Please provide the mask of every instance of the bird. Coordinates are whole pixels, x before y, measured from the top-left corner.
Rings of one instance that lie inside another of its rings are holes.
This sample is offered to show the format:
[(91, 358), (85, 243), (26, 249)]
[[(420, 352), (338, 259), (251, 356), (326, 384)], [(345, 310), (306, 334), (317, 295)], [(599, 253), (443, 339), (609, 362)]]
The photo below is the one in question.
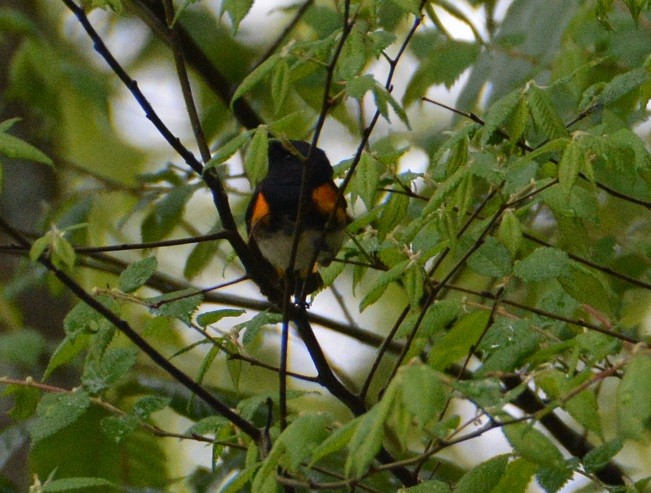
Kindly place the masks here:
[[(305, 161), (311, 148), (309, 143), (297, 140), (285, 141), (270, 138), (268, 150), (268, 173), (256, 186), (246, 211), (245, 220), (250, 247), (261, 255), (276, 271), (281, 279), (289, 277), (294, 284), (294, 295), (298, 302), (300, 297), (318, 290), (323, 284), (317, 269), (318, 265), (326, 266), (335, 258), (346, 237), (346, 226), (351, 220), (346, 211), (347, 205), (333, 179), (333, 169), (324, 151), (315, 146), (309, 160)], [(306, 201), (301, 220), (301, 232), (292, 273), (288, 271), (299, 207), (304, 167), (307, 166), (306, 187)], [(310, 271), (315, 259), (318, 264)]]

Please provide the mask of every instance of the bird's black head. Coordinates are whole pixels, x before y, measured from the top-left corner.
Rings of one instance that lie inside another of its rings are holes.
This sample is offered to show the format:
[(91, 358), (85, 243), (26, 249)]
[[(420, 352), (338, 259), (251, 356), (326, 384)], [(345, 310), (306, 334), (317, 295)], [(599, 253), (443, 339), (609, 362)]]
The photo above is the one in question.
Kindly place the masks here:
[(290, 141), (294, 149), (286, 149), (279, 140), (271, 140), (269, 146), (268, 156), (269, 160), (269, 169), (268, 174), (262, 184), (271, 181), (276, 184), (291, 187), (300, 187), (304, 166), (308, 164), (308, 186), (317, 186), (332, 180), (333, 170), (331, 165), (323, 150), (318, 147), (314, 149), (309, 161), (305, 161), (310, 149), (310, 144), (303, 141), (294, 140)]

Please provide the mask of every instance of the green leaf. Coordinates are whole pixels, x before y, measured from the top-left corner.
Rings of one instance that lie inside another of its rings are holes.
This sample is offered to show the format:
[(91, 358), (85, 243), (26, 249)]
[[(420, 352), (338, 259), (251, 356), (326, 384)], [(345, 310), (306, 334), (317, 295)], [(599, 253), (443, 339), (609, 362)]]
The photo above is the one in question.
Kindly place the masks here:
[(205, 165), (204, 172), (227, 161), (233, 154), (244, 147), (249, 141), (254, 130), (248, 130), (241, 133), (225, 143), (214, 152), (212, 157)]
[[(14, 407), (6, 413), (7, 415), (16, 421), (21, 421), (25, 420), (33, 415), (41, 398), (42, 393), (39, 389), (22, 385), (8, 385), (0, 392), (0, 396), (12, 396), (14, 403)], [(0, 432), (0, 459), (0, 465), (10, 457), (5, 456), (3, 461), (3, 456), (2, 447), (8, 445), (1, 442), (8, 437), (3, 435), (3, 432)], [(10, 431), (8, 436), (11, 437)], [(5, 428), (10, 430), (13, 428)]]
[(189, 288), (183, 290), (164, 294), (147, 300), (148, 305), (150, 306), (153, 313), (159, 316), (176, 318), (187, 323), (189, 322), (192, 316), (196, 311), (203, 300), (203, 294), (194, 288)]
[(475, 493), (481, 491), (491, 491), (499, 482), (506, 468), (508, 462), (509, 456), (504, 454), (492, 458), (476, 466), (465, 474), (459, 481), (454, 489), (454, 493)]
[(156, 257), (150, 256), (134, 263), (128, 266), (119, 276), (118, 283), (120, 290), (126, 293), (131, 293), (146, 283), (156, 271), (158, 265)]
[(409, 199), (406, 194), (393, 192), (386, 201), (381, 213), (378, 223), (378, 237), (380, 241), (383, 241), (388, 233), (398, 226), (404, 223), (407, 216), (407, 211), (409, 204)]
[(56, 433), (58, 431), (75, 422), (88, 408), (90, 404), (90, 399), (87, 393), (82, 390), (78, 390), (70, 393), (64, 392), (49, 393), (43, 396), (37, 407), (35, 420), (31, 422), (29, 428), (33, 443), (37, 442)]
[(445, 407), (447, 402), (447, 392), (436, 371), (429, 366), (420, 364), (406, 367), (401, 370), (403, 375), (402, 382), (402, 395), (404, 407), (417, 419), (421, 426), (426, 426), (430, 424), (432, 420), (437, 419)]
[(618, 386), (616, 398), (617, 406), (617, 415), (620, 432), (623, 436), (636, 440), (643, 440), (644, 432), (651, 427), (651, 387), (648, 383), (648, 379), (651, 374), (651, 356), (644, 354), (638, 354), (625, 366), (624, 375)]
[(612, 313), (612, 305), (611, 298), (612, 292), (606, 279), (602, 277), (596, 272), (572, 260), (567, 273), (557, 279), (565, 291), (578, 301), (594, 307), (606, 313)]
[(400, 379), (396, 378), (390, 384), (379, 403), (374, 406), (370, 411), (358, 418), (360, 423), (356, 428), (348, 446), (349, 452), (345, 466), (345, 475), (359, 476), (364, 473), (379, 452), (385, 435), (385, 424), (393, 408), (396, 401)]
[(548, 493), (556, 493), (573, 477), (574, 473), (573, 469), (570, 467), (564, 466), (562, 467), (540, 467), (536, 475), (537, 481), (544, 490)]
[(402, 488), (397, 491), (400, 493), (450, 493), (451, 489), (448, 484), (438, 480), (428, 480), (430, 481), (425, 481), (415, 486), (407, 488)]
[(568, 198), (577, 179), (584, 166), (584, 162), (586, 161), (586, 156), (580, 145), (579, 145), (573, 141), (566, 147), (558, 166), (558, 178), (560, 186), (566, 197)]
[(90, 334), (81, 334), (77, 336), (71, 336), (69, 335), (64, 338), (54, 351), (43, 374), (42, 380), (44, 381), (48, 379), (54, 370), (63, 365), (68, 363), (82, 351), (87, 348), (91, 340)]
[(360, 160), (354, 172), (352, 183), (353, 190), (358, 194), (368, 209), (374, 209), (380, 175), (379, 162), (369, 154), (365, 152), (361, 155)]
[(235, 326), (235, 329), (239, 331), (245, 328), (245, 333), (243, 337), (243, 344), (246, 345), (250, 344), (255, 339), (257, 335), (264, 327), (282, 322), (282, 316), (279, 314), (267, 312), (260, 312), (249, 320)]
[(267, 175), (268, 169), (268, 131), (265, 125), (261, 125), (256, 130), (247, 150), (244, 161), (244, 169), (251, 185), (255, 186)]
[(464, 41), (446, 40), (445, 42), (433, 44), (431, 50), (418, 66), (407, 87), (403, 99), (403, 103), (406, 107), (426, 94), (431, 85), (443, 84), (449, 89), (458, 79), (461, 75), (477, 58), (479, 50), (476, 44)]
[(67, 478), (59, 479), (47, 482), (43, 487), (42, 491), (46, 493), (68, 491), (99, 487), (108, 487), (118, 490), (119, 486), (112, 482), (102, 478), (88, 477), (75, 477), (73, 478)]
[(395, 281), (402, 276), (402, 275), (409, 263), (409, 260), (405, 260), (393, 266), (390, 270), (383, 273), (380, 276), (374, 283), (373, 287), (360, 302), (360, 311), (364, 310), (369, 306), (376, 302), (383, 294), (390, 283)]
[(606, 85), (601, 93), (593, 104), (599, 104), (608, 105), (650, 80), (650, 76), (648, 70), (643, 67), (639, 67), (624, 73), (616, 76)]
[(622, 437), (618, 437), (595, 448), (584, 455), (582, 462), (586, 472), (591, 473), (597, 472), (609, 463), (613, 457), (615, 457), (623, 447), (624, 441)]
[(285, 429), (274, 443), (272, 448), (255, 478), (252, 485), (252, 491), (275, 491), (276, 487), (275, 482), (276, 472), (279, 464), (290, 471), (296, 471), (302, 462), (306, 460), (312, 452), (328, 435), (326, 427), (327, 422), (323, 414), (310, 414), (299, 417)]
[(288, 63), (285, 59), (281, 59), (278, 64), (274, 68), (271, 84), (271, 94), (274, 110), (274, 114), (278, 114), (285, 106), (290, 88), (290, 71)]
[(327, 438), (315, 447), (313, 451), (310, 465), (313, 465), (326, 456), (341, 450), (347, 446), (355, 432), (359, 423), (359, 419), (355, 419), (348, 422), (333, 432), (330, 433)]
[(497, 233), (497, 237), (508, 250), (511, 255), (511, 258), (515, 257), (519, 249), (522, 240), (523, 234), (521, 225), (516, 215), (510, 210), (504, 211)]
[(544, 131), (550, 140), (568, 136), (568, 132), (562, 120), (553, 105), (548, 92), (542, 89), (533, 82), (529, 82), (527, 89), (527, 98), (529, 105), (535, 124)]
[(564, 466), (564, 460), (561, 452), (545, 435), (528, 424), (524, 423), (516, 423), (502, 428), (504, 434), (518, 455), (527, 460), (542, 466), (562, 469)]
[(509, 251), (502, 242), (493, 237), (489, 236), (477, 250), (469, 257), (467, 262), (468, 266), (477, 273), (484, 276), (500, 278), (506, 276), (511, 270), (512, 259)]
[(486, 358), (480, 370), (477, 372), (478, 376), (483, 376), (491, 373), (500, 372), (509, 372), (521, 366), (527, 357), (536, 351), (539, 347), (542, 336), (536, 333), (531, 333), (517, 338), (513, 343), (508, 343), (492, 352), (488, 358)]
[(217, 256), (219, 249), (217, 241), (203, 241), (197, 243), (192, 249), (186, 260), (183, 272), (183, 276), (187, 279), (191, 280), (204, 271), (209, 265), (211, 260), (212, 260)]
[(407, 114), (403, 107), (398, 103), (388, 90), (376, 83), (373, 90), (374, 99), (378, 110), (383, 117), (389, 122), (390, 122), (388, 106), (392, 106), (391, 107), (408, 129), (411, 129)]
[(233, 25), (233, 32), (237, 33), (241, 22), (249, 12), (253, 4), (253, 0), (223, 0), (221, 3), (220, 16), (224, 16), (222, 15), (227, 12)]
[(371, 90), (375, 87), (377, 83), (373, 76), (369, 74), (365, 74), (360, 76), (355, 77), (347, 82), (345, 90), (347, 95), (351, 97), (360, 101), (367, 92)]
[(157, 242), (170, 235), (176, 226), (180, 224), (182, 219), (186, 203), (197, 189), (196, 185), (185, 185), (175, 187), (161, 200), (156, 203), (153, 209), (146, 217), (141, 226), (141, 235), (144, 242)]
[(152, 395), (141, 397), (134, 405), (132, 411), (133, 413), (143, 420), (147, 420), (151, 414), (162, 410), (170, 404), (171, 400), (169, 397), (165, 397)]
[(88, 360), (82, 376), (82, 382), (87, 390), (93, 394), (98, 394), (127, 374), (136, 363), (138, 352), (135, 348), (116, 348), (106, 351), (101, 358), (92, 358)]
[(505, 123), (507, 119), (514, 111), (518, 105), (521, 97), (521, 90), (517, 89), (502, 97), (490, 106), (484, 118), (485, 121), (482, 132), (481, 145), (485, 146), (489, 141), (495, 132), (499, 130)]
[(568, 273), (570, 266), (570, 260), (568, 256), (564, 251), (551, 247), (540, 247), (522, 260), (515, 263), (513, 270), (514, 274), (526, 282), (538, 281), (557, 278)]
[[(230, 106), (233, 107), (233, 103), (249, 91), (266, 77), (273, 70), (275, 66), (281, 59), (280, 55), (277, 54), (270, 57), (247, 75), (237, 88), (231, 100)], [(238, 0), (230, 0), (237, 3)]]
[(35, 147), (21, 139), (5, 133), (0, 133), (0, 155), (2, 155), (12, 159), (23, 159), (37, 162), (49, 165), (54, 165), (53, 161), (46, 155)]
[(402, 278), (402, 283), (412, 307), (416, 308), (421, 304), (424, 292), (424, 287), (426, 274), (422, 266), (412, 262), (404, 272)]
[(204, 328), (219, 321), (224, 318), (231, 317), (238, 317), (246, 313), (245, 310), (239, 309), (221, 309), (203, 313), (197, 316), (196, 320), (199, 325)]
[(517, 459), (509, 462), (500, 480), (490, 493), (500, 493), (504, 492), (515, 493), (526, 493), (528, 490), (528, 486), (537, 470), (538, 470), (538, 465), (523, 459)]
[(459, 167), (453, 174), (442, 183), (438, 187), (429, 200), (422, 212), (422, 216), (426, 216), (438, 210), (439, 206), (445, 201), (449, 194), (455, 190), (466, 176), (468, 172), (467, 167)]
[(131, 415), (116, 416), (110, 415), (112, 416), (107, 416), (101, 420), (100, 425), (102, 433), (111, 440), (116, 443), (120, 443), (128, 436), (137, 430), (139, 423), (137, 416)]
[(489, 319), (490, 315), (487, 311), (478, 311), (473, 312), (458, 320), (454, 325), (436, 344), (431, 351), (428, 358), (430, 365), (439, 370), (443, 370), (452, 363), (466, 356), (471, 347), (475, 345), (480, 335), (484, 330)]

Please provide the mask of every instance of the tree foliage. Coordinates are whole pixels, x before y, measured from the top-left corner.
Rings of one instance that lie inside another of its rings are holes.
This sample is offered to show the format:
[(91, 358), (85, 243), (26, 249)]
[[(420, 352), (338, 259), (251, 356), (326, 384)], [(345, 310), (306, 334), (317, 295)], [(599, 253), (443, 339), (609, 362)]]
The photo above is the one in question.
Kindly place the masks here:
[[(651, 168), (648, 109), (651, 92), (651, 6), (644, 0), (536, 1), (304, 0), (255, 21), (254, 14), (265, 2), (223, 0), (215, 10), (207, 2), (158, 0), (31, 1), (0, 7), (0, 42), (4, 72), (0, 77), (0, 219), (3, 297), (0, 301), (0, 362), (5, 418), (0, 424), (0, 484), (3, 491), (134, 490), (163, 491), (396, 490), (446, 492), (559, 490), (569, 483), (574, 491), (647, 491), (651, 418), (649, 311), (651, 307)], [(290, 303), (287, 286), (248, 247), (242, 221), (250, 190), (266, 174), (268, 138), (308, 140), (329, 153), (352, 216), (348, 240), (335, 262), (320, 271), (326, 286), (310, 305)], [(187, 451), (192, 443), (204, 445), (201, 461)], [(322, 335), (335, 332), (342, 343), (324, 344)], [(500, 452), (476, 452), (498, 440)], [(275, 33), (257, 42), (255, 28)]]

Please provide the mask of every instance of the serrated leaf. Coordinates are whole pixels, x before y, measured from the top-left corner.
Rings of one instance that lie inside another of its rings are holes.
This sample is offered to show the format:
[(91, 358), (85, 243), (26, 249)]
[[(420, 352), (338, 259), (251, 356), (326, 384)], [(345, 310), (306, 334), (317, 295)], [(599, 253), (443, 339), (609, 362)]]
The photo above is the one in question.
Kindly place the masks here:
[(586, 161), (586, 157), (580, 145), (572, 141), (565, 149), (558, 166), (558, 178), (560, 186), (566, 197), (568, 198), (580, 173), (584, 167), (584, 162)]
[(542, 89), (533, 82), (528, 85), (527, 92), (527, 98), (529, 105), (535, 124), (544, 131), (549, 139), (555, 139), (567, 136), (568, 132), (562, 120), (553, 105), (548, 93)]
[(477, 311), (469, 314), (458, 320), (450, 330), (437, 343), (430, 352), (428, 359), (431, 366), (442, 371), (449, 365), (459, 359), (466, 356), (471, 347), (475, 345), (480, 335), (484, 330), (489, 319), (490, 314), (486, 311)]
[(400, 278), (409, 263), (408, 259), (397, 264), (388, 271), (383, 273), (375, 282), (373, 287), (362, 300), (360, 303), (360, 311), (364, 310), (369, 306), (376, 302), (382, 295), (390, 283)]
[(203, 294), (194, 288), (190, 288), (183, 290), (169, 293), (149, 299), (147, 302), (153, 313), (159, 316), (177, 318), (187, 323), (198, 308), (203, 300)]
[(288, 63), (285, 59), (281, 59), (274, 69), (271, 82), (271, 94), (274, 110), (274, 114), (278, 114), (284, 107), (289, 93), (290, 85), (290, 71)]
[(610, 313), (612, 309), (611, 304), (611, 291), (607, 281), (596, 272), (574, 261), (571, 261), (567, 272), (562, 276), (557, 279), (565, 291), (575, 299), (594, 307), (606, 313)]
[(565, 466), (563, 467), (540, 467), (536, 475), (536, 479), (540, 486), (548, 493), (556, 493), (571, 479), (574, 474), (574, 472), (572, 468)]
[(62, 429), (76, 421), (88, 408), (90, 404), (90, 399), (87, 393), (82, 390), (70, 393), (64, 392), (50, 393), (43, 396), (37, 407), (36, 414), (36, 419), (30, 423), (29, 429), (33, 442), (37, 442), (52, 435)]
[(388, 123), (390, 121), (388, 107), (389, 106), (393, 109), (405, 126), (411, 131), (411, 128), (407, 114), (405, 110), (391, 94), (387, 89), (377, 84), (376, 84), (373, 89), (374, 100), (378, 110)]
[(416, 263), (412, 263), (405, 271), (402, 277), (402, 283), (412, 307), (418, 307), (422, 301), (424, 290), (425, 278), (426, 274), (422, 266)]
[(648, 430), (651, 424), (651, 387), (648, 383), (648, 379), (651, 374), (651, 356), (644, 354), (638, 354), (627, 364), (624, 370), (624, 376), (619, 383), (616, 396), (617, 402), (617, 414), (620, 433), (624, 436), (636, 440), (643, 439), (645, 430)]
[(564, 469), (564, 460), (561, 452), (545, 435), (528, 424), (524, 423), (516, 423), (502, 428), (504, 434), (509, 442), (520, 456), (529, 461), (547, 467)]
[(43, 486), (42, 491), (45, 493), (50, 493), (75, 490), (84, 490), (88, 488), (106, 487), (118, 490), (119, 489), (119, 485), (106, 479), (93, 477), (74, 477), (70, 478), (66, 478), (49, 481)]
[(365, 152), (361, 155), (360, 160), (354, 172), (352, 183), (352, 188), (360, 197), (369, 210), (375, 207), (375, 199), (377, 195), (377, 190), (380, 177), (379, 163), (369, 154)]
[[(249, 74), (244, 79), (237, 88), (231, 100), (231, 109), (235, 101), (240, 98), (265, 78), (274, 68), (281, 58), (280, 55), (277, 54), (270, 57), (256, 68)], [(239, 0), (230, 0), (236, 2)]]
[(276, 471), (279, 465), (291, 471), (295, 471), (303, 461), (307, 459), (315, 448), (327, 437), (326, 420), (322, 414), (310, 414), (299, 417), (284, 430), (274, 443), (272, 448), (255, 478), (252, 485), (252, 491), (261, 492), (276, 490)]
[(139, 421), (137, 417), (133, 415), (127, 415), (115, 416), (111, 415), (103, 418), (100, 423), (101, 430), (108, 438), (116, 443), (121, 443), (124, 439), (138, 428)]
[(428, 480), (430, 481), (425, 481), (415, 486), (407, 488), (402, 488), (397, 491), (400, 493), (449, 493), (452, 491), (449, 485), (443, 481), (435, 480)]
[(542, 247), (535, 250), (529, 255), (522, 260), (515, 263), (513, 270), (514, 274), (526, 282), (530, 282), (556, 278), (567, 273), (570, 267), (570, 260), (568, 256), (564, 251), (551, 247)]
[(423, 216), (428, 215), (438, 210), (439, 206), (444, 202), (450, 193), (457, 188), (468, 172), (467, 167), (459, 167), (453, 174), (442, 183), (438, 187), (434, 193), (430, 198), (422, 213)]
[(21, 139), (5, 133), (0, 133), (0, 155), (2, 155), (12, 159), (23, 159), (37, 162), (49, 165), (54, 165), (53, 161), (45, 154), (35, 147)]
[(382, 242), (387, 234), (400, 224), (404, 224), (409, 204), (409, 198), (404, 193), (393, 192), (387, 200), (381, 212), (377, 228), (378, 228), (378, 237)]
[(398, 383), (399, 379), (394, 379), (383, 396), (380, 402), (374, 406), (371, 410), (359, 418), (359, 423), (349, 443), (349, 452), (345, 466), (345, 475), (360, 476), (374, 459), (381, 447), (385, 434), (385, 423), (391, 412), (397, 396)]
[(643, 67), (639, 67), (625, 73), (617, 75), (606, 85), (601, 93), (596, 99), (595, 104), (600, 104), (607, 105), (617, 100), (626, 94), (639, 87), (651, 78), (647, 69)]
[(221, 2), (220, 17), (225, 13), (227, 13), (233, 25), (233, 32), (237, 33), (241, 22), (249, 12), (253, 4), (253, 0), (224, 0)]
[(507, 119), (513, 112), (519, 103), (522, 91), (518, 89), (504, 96), (491, 105), (486, 113), (484, 120), (485, 121), (482, 132), (481, 145), (485, 146), (489, 141), (495, 132), (499, 130), (505, 123)]
[(87, 390), (93, 394), (97, 394), (103, 391), (128, 373), (135, 364), (138, 353), (137, 349), (129, 348), (114, 348), (105, 352), (100, 359), (90, 358), (87, 362), (86, 366), (82, 375), (82, 382)]
[(431, 85), (443, 84), (449, 89), (469, 66), (475, 61), (479, 53), (477, 45), (471, 42), (454, 40), (448, 40), (433, 44), (431, 51), (421, 61), (408, 84), (403, 99), (403, 103), (406, 107), (426, 94)]
[(186, 260), (183, 271), (183, 275), (186, 279), (191, 280), (205, 270), (209, 265), (211, 260), (214, 259), (219, 249), (217, 241), (203, 241), (196, 244), (192, 249)]
[(128, 266), (119, 276), (118, 283), (120, 290), (126, 293), (131, 293), (146, 283), (156, 271), (158, 265), (156, 257), (150, 256), (134, 263)]
[(144, 242), (154, 242), (159, 241), (171, 234), (175, 227), (181, 222), (186, 203), (197, 188), (195, 185), (185, 185), (175, 187), (159, 201), (154, 206), (141, 225), (141, 235)]
[(492, 458), (476, 466), (465, 474), (459, 481), (454, 489), (454, 493), (475, 493), (479, 491), (489, 491), (498, 484), (506, 468), (508, 462), (509, 456), (504, 454)]
[(146, 420), (154, 413), (162, 410), (170, 404), (171, 400), (169, 397), (151, 395), (149, 396), (145, 396), (139, 399), (134, 405), (131, 411), (142, 420)]
[(522, 240), (523, 234), (521, 225), (516, 215), (510, 210), (504, 211), (497, 233), (497, 237), (501, 242), (507, 248), (511, 255), (511, 257), (515, 257), (519, 249)]
[(614, 456), (616, 456), (623, 447), (624, 441), (622, 437), (618, 437), (599, 446), (594, 448), (584, 455), (582, 462), (585, 469), (588, 473), (592, 473), (598, 471), (608, 464)]
[(244, 162), (244, 168), (247, 176), (252, 186), (256, 185), (267, 175), (268, 167), (268, 131), (265, 125), (261, 125), (255, 132), (246, 152)]
[(402, 391), (403, 405), (418, 421), (422, 427), (429, 425), (432, 420), (436, 419), (446, 406), (448, 396), (446, 390), (437, 373), (430, 367), (422, 364), (409, 366), (402, 370)]
[(500, 480), (490, 493), (500, 493), (504, 492), (515, 493), (526, 493), (527, 488), (538, 468), (538, 465), (523, 459), (517, 459), (508, 463), (504, 472)]
[(224, 318), (231, 317), (238, 317), (244, 314), (246, 310), (238, 309), (221, 309), (203, 313), (197, 316), (196, 320), (199, 325), (204, 328), (219, 321)]
[(482, 276), (500, 278), (506, 276), (511, 270), (512, 259), (508, 249), (500, 241), (490, 235), (483, 243), (468, 259), (467, 263), (469, 268)]

